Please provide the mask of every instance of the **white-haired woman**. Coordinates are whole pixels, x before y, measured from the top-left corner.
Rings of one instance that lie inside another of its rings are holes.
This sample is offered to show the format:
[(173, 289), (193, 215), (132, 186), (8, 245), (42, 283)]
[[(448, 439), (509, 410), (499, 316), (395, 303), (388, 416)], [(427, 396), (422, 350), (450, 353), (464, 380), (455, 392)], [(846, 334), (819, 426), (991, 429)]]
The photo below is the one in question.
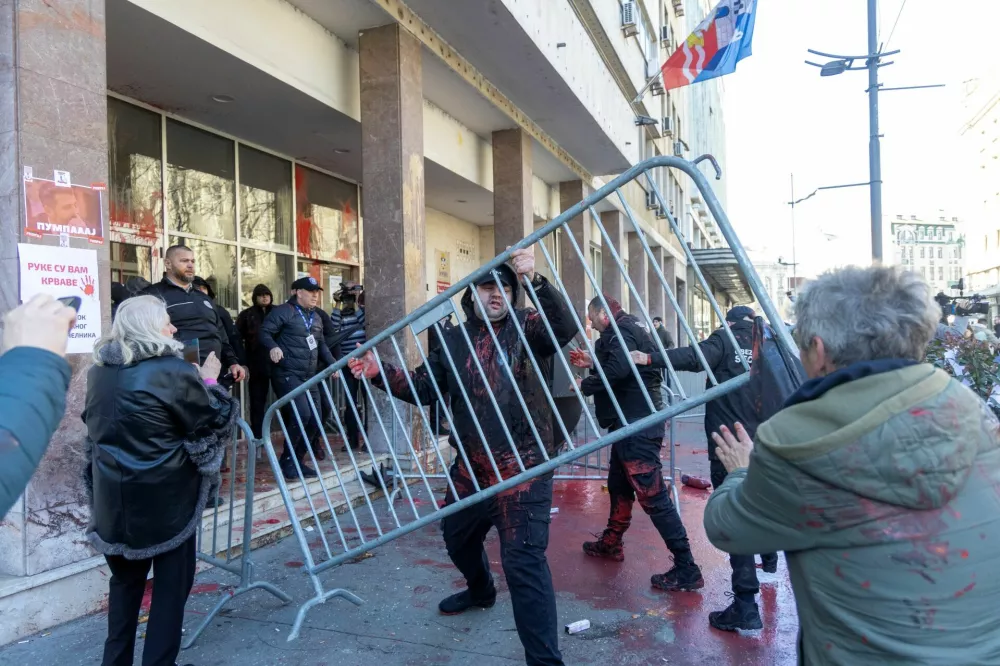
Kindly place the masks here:
[(173, 666), (179, 650), (184, 608), (195, 575), (196, 534), (206, 502), (218, 481), (221, 458), (238, 412), (231, 398), (215, 384), (221, 365), (213, 353), (200, 368), (183, 361), (164, 303), (154, 296), (136, 296), (120, 304), (110, 334), (97, 343), (94, 353), (95, 365), (89, 370), (87, 396), (83, 418), (88, 429), (86, 479), (91, 499), (91, 522), (87, 530), (88, 541), (105, 557), (112, 574), (109, 593), (108, 633), (102, 666), (132, 665), (138, 616), (150, 567), (154, 573), (152, 598), (142, 662), (143, 666)]
[(799, 663), (847, 666), (866, 664), (995, 664), (1000, 654), (1000, 577), (996, 576), (1000, 550), (1000, 441), (997, 419), (978, 395), (923, 359), (941, 313), (927, 285), (918, 275), (891, 267), (848, 268), (822, 275), (803, 289), (796, 303), (796, 338), (808, 380), (775, 416), (758, 427), (753, 443), (742, 426), (715, 435), (718, 455), (730, 474), (709, 500), (704, 515), (706, 534), (716, 547), (736, 555), (785, 550), (800, 622)]

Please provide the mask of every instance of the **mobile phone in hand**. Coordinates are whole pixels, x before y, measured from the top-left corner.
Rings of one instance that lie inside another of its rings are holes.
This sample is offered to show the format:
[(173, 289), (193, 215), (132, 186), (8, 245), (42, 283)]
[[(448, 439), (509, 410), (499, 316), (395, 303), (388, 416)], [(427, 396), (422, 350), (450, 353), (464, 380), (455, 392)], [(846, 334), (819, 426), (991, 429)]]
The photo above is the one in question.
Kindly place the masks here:
[(58, 298), (57, 300), (62, 304), (73, 309), (78, 312), (82, 304), (82, 299), (77, 296), (69, 296), (67, 297)]
[(199, 366), (201, 365), (200, 356), (200, 343), (198, 339), (195, 339), (184, 343), (183, 354), (183, 359), (187, 362)]

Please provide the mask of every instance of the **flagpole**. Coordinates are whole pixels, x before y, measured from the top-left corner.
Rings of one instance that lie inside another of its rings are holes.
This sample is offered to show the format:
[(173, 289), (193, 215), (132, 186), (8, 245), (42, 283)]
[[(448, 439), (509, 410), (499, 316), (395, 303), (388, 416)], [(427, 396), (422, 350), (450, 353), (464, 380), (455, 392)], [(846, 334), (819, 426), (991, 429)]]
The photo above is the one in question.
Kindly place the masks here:
[(633, 99), (632, 104), (640, 104), (645, 94), (656, 81), (656, 80), (662, 76), (662, 69), (660, 69), (654, 76), (650, 78), (638, 93), (635, 99)]

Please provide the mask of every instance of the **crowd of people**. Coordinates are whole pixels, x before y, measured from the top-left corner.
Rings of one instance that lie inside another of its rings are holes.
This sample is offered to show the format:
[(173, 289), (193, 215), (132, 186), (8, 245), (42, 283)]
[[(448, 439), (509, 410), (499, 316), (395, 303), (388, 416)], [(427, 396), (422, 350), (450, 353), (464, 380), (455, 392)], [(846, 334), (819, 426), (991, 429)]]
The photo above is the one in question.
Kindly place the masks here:
[[(704, 528), (713, 545), (730, 554), (733, 601), (707, 618), (712, 627), (727, 631), (761, 629), (755, 557), (771, 572), (784, 552), (800, 618), (800, 663), (991, 663), (1000, 652), (996, 579), (990, 576), (1000, 543), (1000, 423), (981, 397), (924, 358), (942, 314), (921, 277), (894, 267), (836, 269), (807, 284), (795, 302), (794, 340), (806, 379), (773, 415), (762, 417), (753, 381), (708, 403), (705, 422), (713, 489), (704, 512)], [(343, 305), (331, 315), (318, 307), (319, 283), (308, 277), (296, 279), (284, 304), (263, 284), (253, 290), (253, 304), (231, 323), (214, 301), (211, 286), (196, 277), (192, 250), (176, 245), (167, 251), (164, 279), (117, 303), (112, 330), (95, 348), (83, 418), (87, 428), (86, 477), (92, 512), (86, 537), (111, 568), (105, 666), (132, 664), (137, 619), (149, 569), (156, 574), (143, 664), (175, 664), (184, 609), (195, 571), (194, 533), (214, 487), (238, 407), (227, 386), (249, 380), (251, 420), (258, 436), (268, 391), (287, 395), (365, 339), (362, 288), (345, 282), (335, 299)], [(401, 399), (433, 406), (439, 393), (468, 395), (471, 403), (452, 401), (449, 421), (452, 439), (466, 449), (449, 471), (456, 492), (444, 497), (449, 505), (545, 461), (535, 433), (551, 457), (560, 448), (542, 381), (527, 356), (544, 363), (564, 350), (577, 333), (568, 301), (535, 269), (532, 250), (515, 250), (510, 261), (469, 286), (461, 300), (466, 321), (437, 328), (425, 362), (413, 370), (378, 361), (371, 350), (348, 361), (352, 393), (362, 380)], [(495, 526), (516, 626), (529, 665), (560, 665), (556, 600), (548, 561), (551, 472), (451, 514), (441, 521), (445, 547), (467, 588), (440, 601), (441, 614), (493, 607), (498, 591), (482, 544)], [(742, 306), (728, 311), (725, 326), (695, 346), (675, 348), (660, 319), (651, 331), (612, 298), (598, 297), (586, 309), (598, 337), (593, 350), (570, 353), (570, 363), (592, 373), (576, 380), (576, 390), (594, 399), (599, 424), (611, 432), (661, 410), (665, 370), (701, 371), (705, 362), (720, 383), (746, 372), (756, 356), (754, 311)], [(1, 510), (6, 510), (25, 486), (63, 412), (70, 372), (63, 357), (74, 310), (40, 296), (6, 315), (0, 378), (19, 372), (17, 393), (0, 380)], [(653, 589), (682, 594), (706, 585), (661, 468), (662, 422), (614, 442), (608, 476), (609, 518), (599, 539), (583, 543), (583, 553), (622, 564), (635, 499), (650, 518), (674, 564), (649, 580)], [(305, 427), (284, 444), (280, 472), (295, 479), (316, 474), (305, 459), (318, 424), (304, 392), (297, 410)], [(189, 339), (200, 340), (197, 366), (179, 358)], [(540, 309), (517, 307), (519, 291), (529, 286)], [(344, 414), (345, 426), (363, 432), (364, 419)], [(28, 398), (36, 409), (17, 409)]]

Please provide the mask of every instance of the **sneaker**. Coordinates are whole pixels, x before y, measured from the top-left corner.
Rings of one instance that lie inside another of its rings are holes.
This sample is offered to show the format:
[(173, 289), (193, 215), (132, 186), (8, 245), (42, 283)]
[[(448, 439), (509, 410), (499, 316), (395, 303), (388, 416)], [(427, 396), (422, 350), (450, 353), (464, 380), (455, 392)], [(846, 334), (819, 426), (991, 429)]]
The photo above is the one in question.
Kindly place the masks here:
[(732, 602), (724, 611), (717, 611), (709, 613), (709, 623), (713, 628), (723, 631), (734, 632), (739, 630), (748, 631), (759, 630), (763, 628), (762, 622), (756, 602), (748, 602), (737, 599), (733, 593), (729, 592), (726, 595), (732, 598)]
[(488, 609), (494, 606), (496, 602), (496, 589), (491, 585), (491, 591), (485, 596), (478, 599), (473, 596), (472, 592), (468, 589), (448, 597), (443, 600), (439, 603), (439, 610), (442, 615), (455, 615), (460, 614), (472, 608)]
[(674, 565), (668, 572), (661, 574), (655, 574), (650, 578), (652, 587), (666, 591), (691, 591), (703, 588), (705, 584), (700, 568), (693, 563), (686, 565)]
[[(299, 479), (298, 473), (293, 462), (289, 461), (281, 463), (281, 470), (285, 479), (289, 481), (298, 481)], [(318, 475), (315, 470), (303, 462), (301, 462), (300, 467), (303, 478), (316, 478)]]
[(582, 547), (585, 554), (589, 556), (606, 559), (618, 562), (622, 562), (624, 558), (623, 543), (621, 538), (615, 535), (606, 529), (603, 534), (599, 537), (597, 541), (585, 542)]
[(776, 573), (778, 566), (778, 555), (773, 553), (772, 554), (761, 555), (762, 566), (761, 567), (763, 572), (768, 573)]

